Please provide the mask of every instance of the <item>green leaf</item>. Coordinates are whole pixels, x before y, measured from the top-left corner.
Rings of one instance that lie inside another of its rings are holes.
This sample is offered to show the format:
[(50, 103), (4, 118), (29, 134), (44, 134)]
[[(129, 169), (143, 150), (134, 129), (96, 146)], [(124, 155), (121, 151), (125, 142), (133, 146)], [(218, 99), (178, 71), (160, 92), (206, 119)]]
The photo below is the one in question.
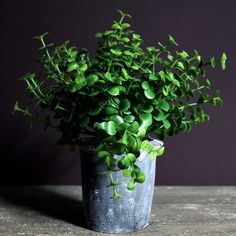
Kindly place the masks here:
[(141, 127), (141, 125), (138, 130), (138, 132), (136, 136), (136, 137), (141, 138), (145, 136), (146, 135), (146, 131), (147, 131), (145, 127)]
[(160, 110), (161, 111), (155, 111), (153, 114), (153, 118), (157, 121), (162, 121), (166, 119), (165, 116), (164, 112)]
[(112, 49), (110, 50), (114, 55), (118, 56), (122, 55), (122, 51), (121, 51), (117, 49)]
[(101, 123), (97, 122), (94, 124), (94, 128), (99, 130), (103, 130), (106, 131), (107, 134), (111, 135), (111, 136), (116, 134), (117, 130), (116, 132), (116, 123), (113, 121), (109, 121), (107, 122), (103, 122)]
[(183, 51), (178, 54), (180, 57), (181, 58), (185, 60), (187, 60), (189, 58), (189, 54), (185, 51)]
[(106, 151), (99, 151), (97, 154), (98, 157), (104, 159), (108, 156), (110, 156), (110, 153)]
[(133, 153), (129, 153), (125, 156), (129, 159), (129, 162), (134, 163), (136, 161), (136, 157)]
[(168, 102), (164, 100), (160, 99), (158, 101), (158, 106), (163, 110), (167, 112), (168, 110), (169, 112), (170, 107)]
[(86, 84), (86, 80), (83, 76), (79, 75), (78, 75), (75, 80), (75, 81), (77, 85), (81, 85), (84, 84), (82, 85)]
[(141, 149), (146, 149), (147, 145), (149, 145), (149, 141), (148, 140), (144, 140), (141, 144)]
[(127, 111), (130, 107), (130, 101), (127, 99), (123, 99), (122, 101), (121, 99), (120, 106), (119, 107), (121, 111)]
[(105, 74), (105, 78), (109, 79), (108, 80), (113, 82), (114, 80), (114, 79), (111, 74), (110, 72), (106, 72)]
[(177, 45), (175, 46), (179, 45), (176, 43), (174, 38), (170, 35), (169, 36), (169, 40), (168, 41), (170, 45)]
[(222, 69), (225, 70), (226, 68), (226, 64), (227, 56), (225, 52), (224, 52), (221, 57), (220, 61)]
[(132, 176), (131, 175), (132, 171), (128, 169), (126, 169), (122, 171), (123, 176), (128, 178)]
[(140, 118), (142, 121), (143, 122), (146, 124), (145, 127), (149, 127), (147, 126), (151, 125), (152, 121), (152, 115), (150, 114), (140, 114)]
[(128, 128), (129, 131), (133, 133), (136, 133), (138, 130), (139, 129), (139, 125), (137, 121), (134, 121)]
[(118, 168), (122, 170), (127, 169), (129, 168), (130, 162), (129, 160), (126, 156), (122, 158), (118, 161)]
[(95, 74), (91, 74), (86, 78), (87, 81), (87, 85), (90, 86), (94, 84), (94, 83), (98, 81), (98, 76)]
[(140, 124), (139, 130), (137, 136), (138, 137), (140, 137), (146, 134), (146, 131), (148, 127), (152, 124), (152, 115), (148, 113), (146, 114), (141, 114), (140, 116), (141, 122), (141, 126)]
[(170, 122), (166, 119), (165, 119), (161, 121), (163, 122), (163, 124), (165, 128), (165, 129), (169, 129), (171, 126)]
[(79, 70), (82, 72), (85, 72), (86, 71), (88, 67), (87, 64), (83, 64), (79, 66)]
[(166, 76), (166, 73), (163, 71), (159, 71), (161, 72), (158, 72), (159, 77), (160, 75), (161, 80), (165, 80)]
[(78, 69), (79, 68), (79, 64), (76, 62), (74, 61), (69, 63), (67, 68), (67, 72), (71, 72)]
[(111, 106), (108, 106), (104, 107), (104, 110), (107, 115), (111, 115), (119, 113), (117, 112), (119, 111), (115, 108)]
[(80, 122), (80, 126), (84, 128), (87, 127), (88, 124), (90, 120), (88, 116), (87, 116)]
[(147, 81), (143, 81), (142, 84), (142, 88), (145, 90), (150, 90), (150, 86), (148, 82)]
[(152, 152), (150, 155), (150, 160), (153, 160), (151, 161), (155, 160), (155, 159), (157, 155), (156, 156), (155, 152)]
[(134, 180), (132, 180), (128, 183), (127, 188), (127, 189), (131, 191), (135, 189), (135, 185), (136, 185)]
[(121, 38), (121, 41), (126, 43), (130, 41), (128, 37), (125, 37)]
[(157, 80), (158, 80), (158, 79), (155, 74), (149, 74), (149, 79), (151, 80), (155, 80), (153, 81)]
[(149, 104), (145, 104), (143, 108), (142, 109), (143, 112), (147, 113), (151, 113), (153, 110), (153, 106)]
[(121, 143), (114, 143), (112, 146), (112, 150), (113, 154), (120, 155), (122, 155), (124, 153), (126, 146), (125, 144)]
[(120, 92), (119, 87), (115, 86), (113, 87), (107, 89), (109, 90), (107, 90), (110, 95), (115, 96), (119, 95)]
[(155, 151), (156, 155), (160, 156), (163, 155), (164, 151), (165, 151), (165, 147), (163, 145), (162, 147)]
[(124, 121), (130, 123), (134, 121), (135, 119), (136, 118), (132, 115), (128, 115), (124, 117)]
[(183, 70), (185, 69), (184, 64), (182, 62), (178, 61), (176, 64), (176, 66)]
[(172, 62), (174, 59), (174, 57), (173, 56), (169, 54), (168, 56), (167, 54), (167, 58)]
[(127, 123), (123, 123), (121, 124), (117, 127), (119, 131), (120, 132), (124, 132), (130, 125)]
[(101, 38), (103, 35), (103, 33), (99, 32), (98, 31), (95, 35), (96, 38)]
[(137, 183), (141, 183), (145, 182), (146, 177), (144, 173), (140, 172), (142, 173), (140, 173), (136, 176), (135, 180)]
[(140, 67), (138, 65), (134, 65), (130, 67), (135, 70), (139, 70)]
[(154, 92), (153, 92), (150, 90), (145, 90), (144, 92), (145, 96), (149, 99), (153, 99), (155, 96)]
[(206, 80), (204, 85), (205, 85), (207, 89), (210, 89), (211, 83), (208, 79)]
[(117, 200), (122, 197), (120, 196), (122, 195), (118, 195), (120, 194), (116, 191), (115, 192), (114, 190), (113, 199)]
[(108, 149), (108, 147), (106, 143), (102, 143), (96, 147), (96, 151), (97, 153), (101, 151), (103, 151)]
[(127, 50), (125, 51), (124, 52), (125, 55), (133, 57), (135, 55), (133, 53)]
[(117, 161), (114, 157), (110, 156), (107, 156), (105, 160), (105, 164), (107, 164), (109, 166), (112, 164), (116, 163)]
[(135, 34), (134, 32), (133, 37), (133, 39), (136, 40), (140, 40), (141, 38), (139, 34)]
[(215, 57), (212, 57), (210, 61), (212, 68), (215, 68), (216, 64), (216, 60)]
[(126, 69), (123, 68), (121, 69), (123, 74), (125, 78), (125, 79), (129, 79), (130, 77)]
[(96, 90), (98, 91), (94, 91), (87, 96), (93, 97), (100, 93), (100, 91)]
[(86, 80), (83, 76), (79, 75), (78, 75), (75, 80), (75, 82), (73, 85), (72, 83), (71, 92), (75, 92), (79, 90), (86, 85)]
[(126, 130), (125, 130), (123, 134), (121, 139), (118, 140), (119, 143), (126, 145), (128, 144), (128, 134)]
[(111, 121), (113, 121), (118, 125), (122, 123), (124, 123), (124, 121), (122, 117), (118, 115), (112, 115), (110, 118)]
[(121, 29), (121, 25), (120, 24), (116, 22), (116, 24), (115, 22), (112, 26), (113, 29), (118, 30), (116, 29), (120, 30)]
[(110, 135), (115, 135), (116, 133), (116, 123), (114, 121), (110, 121), (108, 122), (107, 123), (106, 128), (106, 132)]

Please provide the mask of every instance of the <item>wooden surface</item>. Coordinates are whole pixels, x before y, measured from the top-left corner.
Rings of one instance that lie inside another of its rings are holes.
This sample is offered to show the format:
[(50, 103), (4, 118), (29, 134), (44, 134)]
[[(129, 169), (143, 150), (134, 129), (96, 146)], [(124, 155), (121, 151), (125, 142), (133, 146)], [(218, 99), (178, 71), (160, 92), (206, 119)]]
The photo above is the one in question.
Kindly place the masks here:
[[(181, 236), (192, 235), (210, 235), (214, 236), (223, 235), (236, 236), (236, 187), (156, 187), (150, 223), (148, 227), (141, 231), (127, 235), (151, 236), (152, 235), (159, 236), (166, 235), (173, 236), (177, 235)], [(9, 236), (14, 235), (35, 235), (42, 236), (46, 235), (65, 236), (70, 236), (107, 235), (87, 230), (83, 216), (82, 205), (81, 188), (77, 186), (27, 186), (22, 187), (0, 187), (0, 235)]]

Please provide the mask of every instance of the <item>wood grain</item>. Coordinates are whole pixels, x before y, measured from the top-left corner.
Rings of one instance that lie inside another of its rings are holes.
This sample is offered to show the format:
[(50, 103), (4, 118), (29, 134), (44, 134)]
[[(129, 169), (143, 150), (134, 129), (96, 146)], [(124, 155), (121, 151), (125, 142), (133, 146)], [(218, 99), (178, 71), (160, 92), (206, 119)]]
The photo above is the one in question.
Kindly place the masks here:
[[(83, 217), (81, 186), (6, 186), (0, 188), (0, 235), (9, 236), (22, 235), (33, 236), (31, 235), (44, 236), (49, 235), (66, 236), (111, 235), (113, 234), (103, 234), (91, 231), (86, 228), (85, 221)], [(127, 235), (152, 236), (150, 235), (176, 236), (199, 235), (216, 236), (220, 235), (231, 236), (236, 236), (236, 187), (164, 187), (162, 186), (155, 189), (151, 218), (149, 226), (142, 231), (137, 232)]]

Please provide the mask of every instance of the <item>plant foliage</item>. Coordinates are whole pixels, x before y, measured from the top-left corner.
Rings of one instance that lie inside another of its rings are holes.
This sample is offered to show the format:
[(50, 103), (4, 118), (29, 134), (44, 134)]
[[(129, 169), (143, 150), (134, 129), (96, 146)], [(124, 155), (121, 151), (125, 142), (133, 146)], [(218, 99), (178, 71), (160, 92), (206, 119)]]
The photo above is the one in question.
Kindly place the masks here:
[(152, 145), (148, 142), (150, 134), (156, 134), (161, 140), (168, 136), (172, 136), (182, 132), (190, 131), (192, 126), (209, 119), (203, 108), (203, 104), (208, 103), (215, 105), (221, 105), (222, 101), (218, 90), (213, 96), (209, 94), (211, 90), (211, 82), (205, 78), (205, 66), (210, 65), (214, 69), (218, 61), (225, 70), (226, 56), (225, 52), (220, 59), (211, 58), (209, 62), (205, 62), (200, 54), (195, 50), (191, 55), (185, 51), (172, 50), (178, 46), (175, 40), (171, 35), (165, 44), (160, 43), (146, 48), (142, 47), (143, 40), (140, 35), (131, 30), (130, 24), (124, 20), (131, 16), (119, 10), (120, 19), (114, 22), (111, 29), (96, 34), (98, 41), (97, 57), (91, 58), (87, 49), (78, 49), (69, 45), (68, 40), (57, 47), (45, 42), (46, 33), (36, 37), (41, 44), (42, 55), (39, 61), (43, 68), (43, 73), (29, 73), (21, 78), (26, 82), (28, 91), (32, 96), (36, 106), (32, 109), (22, 109), (17, 101), (13, 111), (19, 111), (33, 119), (42, 121), (46, 127), (53, 127), (60, 135), (59, 143), (77, 146), (85, 136), (88, 143), (96, 149), (99, 158), (103, 158), (107, 166), (107, 172), (110, 177), (110, 184), (114, 189), (114, 198), (119, 198), (120, 196), (117, 190), (117, 184), (112, 177), (113, 164), (117, 162), (113, 155), (125, 154), (116, 164), (126, 178), (131, 178), (127, 188), (132, 191), (137, 183), (144, 183), (145, 175), (136, 164), (141, 149), (146, 149), (154, 160), (156, 155), (161, 155), (164, 150), (155, 151)]

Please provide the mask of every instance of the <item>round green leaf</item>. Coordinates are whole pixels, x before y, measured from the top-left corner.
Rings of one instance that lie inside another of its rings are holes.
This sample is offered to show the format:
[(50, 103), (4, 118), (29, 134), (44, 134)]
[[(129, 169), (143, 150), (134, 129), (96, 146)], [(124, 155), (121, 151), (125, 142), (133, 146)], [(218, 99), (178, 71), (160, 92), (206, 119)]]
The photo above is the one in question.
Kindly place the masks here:
[(121, 143), (114, 143), (112, 146), (112, 148), (113, 154), (120, 155), (124, 153), (126, 145), (125, 147), (125, 144)]
[(123, 158), (119, 160), (118, 163), (118, 168), (122, 170), (127, 169), (128, 169), (130, 164), (128, 159), (126, 158), (127, 159)]
[(130, 101), (127, 99), (123, 99), (122, 101), (121, 99), (120, 106), (119, 107), (121, 111), (127, 111), (130, 107)]
[(111, 49), (110, 51), (115, 55), (120, 56), (118, 55), (122, 55), (122, 51), (121, 51), (117, 49)]
[(170, 107), (168, 102), (164, 100), (160, 99), (158, 101), (158, 106), (163, 110), (167, 112), (168, 110), (169, 112)]
[(115, 108), (111, 106), (107, 106), (103, 108), (105, 109), (104, 110), (107, 115), (117, 114), (118, 112), (119, 111)]
[(131, 172), (132, 174), (131, 170), (127, 169), (126, 169), (122, 171), (123, 176), (128, 178), (131, 177)]
[(79, 68), (79, 64), (76, 62), (74, 61), (69, 63), (67, 68), (67, 72), (71, 72), (78, 69)]
[(108, 88), (108, 90), (107, 90), (109, 94), (113, 95), (111, 96), (115, 96), (119, 95), (120, 92), (119, 87), (113, 86), (115, 87)]
[(163, 155), (164, 151), (165, 151), (165, 147), (163, 145), (162, 147), (155, 151), (156, 155), (160, 156)]
[(79, 66), (79, 70), (82, 72), (85, 72), (86, 71), (88, 67), (87, 64), (83, 64)]
[(164, 112), (160, 110), (161, 111), (155, 111), (153, 114), (153, 118), (157, 121), (161, 121), (166, 119), (165, 116)]
[(138, 175), (136, 175), (135, 181), (139, 183), (141, 183), (145, 182), (146, 177), (144, 173), (140, 172), (142, 173), (138, 173)]
[(90, 119), (87, 115), (80, 123), (80, 126), (84, 128), (87, 127), (88, 123), (89, 123)]
[(165, 129), (169, 129), (171, 126), (170, 122), (166, 119), (165, 119), (162, 121), (165, 128)]
[(129, 182), (127, 186), (127, 189), (131, 191), (135, 189), (135, 181), (133, 180)]
[(106, 151), (99, 151), (97, 154), (98, 157), (104, 159), (108, 156), (110, 156), (110, 153)]
[(128, 158), (131, 163), (134, 163), (136, 161), (136, 157), (133, 153), (129, 153), (125, 156)]
[(151, 113), (153, 110), (153, 106), (149, 104), (145, 104), (143, 108), (142, 109), (143, 112), (147, 113)]
[(95, 74), (91, 74), (86, 78), (88, 86), (90, 86), (94, 84), (94, 83), (98, 81), (98, 76)]
[(147, 81), (143, 81), (142, 84), (142, 88), (145, 90), (150, 90), (150, 86), (148, 82)]
[(155, 96), (155, 94), (150, 90), (145, 90), (144, 92), (145, 96), (149, 99), (153, 99)]
[(150, 80), (158, 80), (158, 79), (155, 74), (150, 74), (149, 77)]
[(106, 128), (106, 132), (110, 135), (115, 135), (116, 133), (116, 123), (114, 121), (110, 121), (108, 122), (107, 123)]
[(112, 115), (110, 118), (111, 121), (113, 121), (118, 125), (122, 123), (124, 123), (124, 121), (122, 117), (118, 115)]
[(141, 122), (142, 120), (140, 127), (148, 128), (152, 123), (152, 115), (149, 113), (145, 114), (141, 114), (140, 116)]
[(129, 131), (133, 133), (136, 133), (138, 131), (139, 127), (139, 123), (136, 121), (134, 121), (128, 128)]
[(136, 118), (132, 115), (128, 115), (124, 117), (124, 120), (129, 123), (133, 122), (135, 119)]

